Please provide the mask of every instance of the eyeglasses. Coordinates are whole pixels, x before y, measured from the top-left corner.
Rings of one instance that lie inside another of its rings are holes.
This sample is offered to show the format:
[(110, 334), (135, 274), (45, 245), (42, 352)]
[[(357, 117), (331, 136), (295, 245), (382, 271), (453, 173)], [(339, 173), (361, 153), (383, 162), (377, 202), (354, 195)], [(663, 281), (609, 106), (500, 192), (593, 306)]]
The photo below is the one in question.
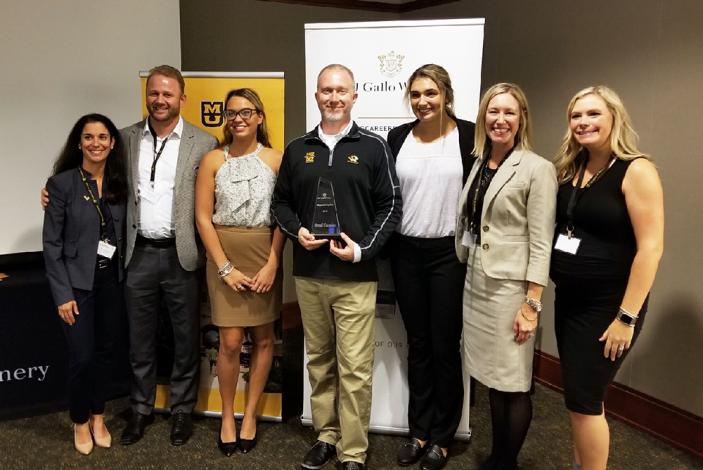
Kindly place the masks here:
[(234, 120), (238, 115), (244, 120), (249, 120), (253, 114), (260, 112), (256, 109), (250, 108), (244, 108), (238, 111), (233, 109), (226, 109), (223, 114), (227, 120)]

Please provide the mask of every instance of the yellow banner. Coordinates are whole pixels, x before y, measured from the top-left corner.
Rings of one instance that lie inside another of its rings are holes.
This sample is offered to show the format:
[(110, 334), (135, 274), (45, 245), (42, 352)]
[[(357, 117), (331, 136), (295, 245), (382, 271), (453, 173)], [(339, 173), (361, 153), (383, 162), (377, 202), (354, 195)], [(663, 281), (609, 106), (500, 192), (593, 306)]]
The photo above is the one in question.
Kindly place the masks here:
[[(275, 149), (284, 150), (284, 84), (283, 73), (260, 73), (184, 72), (186, 103), (181, 109), (181, 114), (184, 119), (222, 141), (225, 121), (222, 114), (225, 97), (230, 90), (246, 87), (254, 89), (259, 95), (264, 105), (271, 144)], [(221, 414), (222, 406), (217, 375), (217, 351), (219, 340), (217, 327), (211, 324), (209, 302), (207, 298), (207, 290), (203, 279), (201, 290), (202, 303), (200, 310), (201, 323), (200, 340), (200, 380), (196, 412), (211, 415)], [(264, 393), (260, 400), (257, 415), (280, 421), (282, 415), (282, 358), (283, 348), (281, 322), (280, 318), (275, 326), (276, 337), (273, 362)], [(169, 347), (163, 347), (159, 359), (155, 408), (160, 409), (169, 409), (169, 377), (173, 358)], [(244, 343), (240, 357), (240, 369), (234, 406), (236, 415), (242, 415), (246, 405), (245, 399), (248, 382), (252, 342), (248, 339)], [(142, 113), (146, 118), (145, 84), (147, 73), (141, 72)]]

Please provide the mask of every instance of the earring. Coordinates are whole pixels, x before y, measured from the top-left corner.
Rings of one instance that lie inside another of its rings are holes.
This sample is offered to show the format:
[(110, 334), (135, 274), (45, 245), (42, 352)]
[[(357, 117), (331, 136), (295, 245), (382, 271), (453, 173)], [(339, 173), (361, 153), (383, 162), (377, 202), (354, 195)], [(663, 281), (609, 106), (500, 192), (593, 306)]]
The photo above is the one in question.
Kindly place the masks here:
[(81, 150), (82, 150), (82, 148), (81, 144), (78, 144), (78, 149)]

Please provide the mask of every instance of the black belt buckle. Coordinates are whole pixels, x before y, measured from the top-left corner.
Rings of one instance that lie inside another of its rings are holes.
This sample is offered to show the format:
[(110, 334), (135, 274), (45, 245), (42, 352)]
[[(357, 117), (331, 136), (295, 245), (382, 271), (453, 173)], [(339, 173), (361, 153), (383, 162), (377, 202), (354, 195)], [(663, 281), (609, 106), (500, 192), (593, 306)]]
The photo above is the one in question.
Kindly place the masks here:
[(107, 269), (109, 268), (111, 264), (111, 260), (107, 258), (101, 258), (97, 260), (96, 267), (98, 270), (102, 270)]

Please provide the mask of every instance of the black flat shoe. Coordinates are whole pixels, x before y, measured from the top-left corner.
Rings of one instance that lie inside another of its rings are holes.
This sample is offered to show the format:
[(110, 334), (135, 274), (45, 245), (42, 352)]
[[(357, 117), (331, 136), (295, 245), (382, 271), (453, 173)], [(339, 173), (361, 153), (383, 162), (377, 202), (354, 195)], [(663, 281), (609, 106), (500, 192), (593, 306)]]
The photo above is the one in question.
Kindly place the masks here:
[(256, 446), (257, 442), (256, 435), (251, 439), (245, 439), (240, 436), (239, 441), (239, 448), (242, 453), (245, 454), (249, 452)]
[(235, 453), (237, 449), (238, 443), (237, 441), (227, 442), (222, 442), (220, 435), (218, 435), (217, 444), (218, 448), (223, 455), (229, 457)]
[(420, 466), (421, 470), (439, 470), (445, 466), (448, 459), (444, 454), (440, 446), (435, 444), (430, 447), (428, 451), (422, 459)]
[(412, 465), (419, 461), (421, 457), (425, 454), (425, 447), (421, 446), (420, 441), (416, 438), (412, 438), (403, 444), (399, 449), (397, 455), (397, 463), (401, 466), (407, 466)]
[(491, 455), (484, 461), (483, 461), (479, 467), (479, 470), (497, 470), (498, 466), (498, 458), (497, 458), (492, 455)]

